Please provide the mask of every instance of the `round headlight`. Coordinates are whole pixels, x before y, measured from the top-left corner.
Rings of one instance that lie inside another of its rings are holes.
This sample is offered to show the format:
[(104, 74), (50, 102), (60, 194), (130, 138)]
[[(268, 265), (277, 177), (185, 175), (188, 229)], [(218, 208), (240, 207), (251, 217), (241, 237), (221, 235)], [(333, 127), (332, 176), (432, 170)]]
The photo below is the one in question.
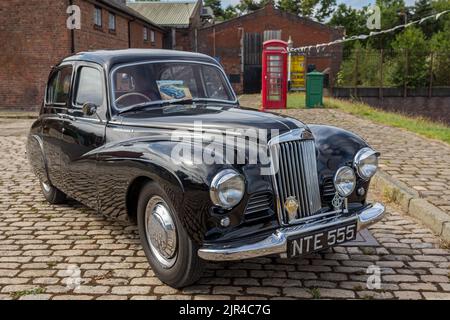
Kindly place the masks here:
[(354, 191), (356, 183), (356, 177), (354, 172), (353, 169), (347, 166), (346, 166), (339, 168), (335, 175), (334, 180), (334, 182), (335, 188), (339, 195), (343, 197), (347, 197)]
[(378, 157), (376, 152), (372, 148), (365, 147), (358, 151), (355, 157), (354, 162), (354, 166), (358, 174), (362, 179), (367, 180), (369, 179), (376, 173), (378, 165)]
[(230, 169), (225, 169), (217, 174), (213, 179), (211, 184), (210, 191), (210, 196), (213, 203), (224, 208), (229, 209), (233, 207), (238, 204), (241, 200), (244, 194), (245, 188), (245, 183), (243, 177), (239, 173), (234, 170)]

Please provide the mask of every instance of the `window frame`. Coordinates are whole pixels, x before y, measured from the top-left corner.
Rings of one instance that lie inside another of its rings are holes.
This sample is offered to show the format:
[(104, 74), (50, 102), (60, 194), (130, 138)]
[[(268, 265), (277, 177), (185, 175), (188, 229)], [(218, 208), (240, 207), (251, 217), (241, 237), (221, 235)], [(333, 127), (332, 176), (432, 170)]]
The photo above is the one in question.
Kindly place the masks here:
[[(116, 15), (114, 13), (110, 12), (108, 12), (108, 28), (110, 32), (115, 32), (117, 27), (117, 22)], [(111, 28), (111, 21), (113, 24), (113, 28)]]
[[(68, 104), (71, 99), (72, 91), (73, 87), (74, 73), (75, 67), (70, 63), (66, 63), (58, 66), (53, 69), (48, 78), (46, 88), (45, 86), (44, 107), (49, 107), (60, 106), (63, 108), (67, 108)], [(60, 79), (61, 71), (66, 68), (71, 68), (71, 82), (69, 88), (68, 96), (66, 101), (64, 102), (53, 102), (55, 101), (49, 102), (48, 99), (48, 93), (50, 82), (56, 74), (57, 76), (57, 83)]]
[[(94, 6), (94, 26), (100, 28), (102, 28), (103, 22), (102, 16), (103, 12), (102, 8), (98, 6)], [(96, 21), (98, 20), (99, 18), (99, 21)], [(99, 22), (99, 25), (98, 23)]]
[(143, 29), (143, 40), (144, 42), (148, 42), (148, 28), (144, 26)]
[(81, 77), (81, 70), (84, 68), (88, 68), (93, 69), (99, 72), (100, 74), (101, 83), (103, 99), (102, 104), (97, 107), (102, 108), (108, 103), (108, 96), (107, 89), (104, 76), (104, 72), (102, 68), (94, 64), (83, 63), (76, 66), (76, 74), (72, 76), (73, 78), (73, 86), (71, 100), (71, 108), (74, 109), (81, 110), (84, 104), (78, 104), (76, 100), (77, 98), (79, 88), (79, 84)]
[(155, 31), (153, 29), (150, 29), (150, 42), (153, 44), (157, 41), (155, 40), (156, 38)]

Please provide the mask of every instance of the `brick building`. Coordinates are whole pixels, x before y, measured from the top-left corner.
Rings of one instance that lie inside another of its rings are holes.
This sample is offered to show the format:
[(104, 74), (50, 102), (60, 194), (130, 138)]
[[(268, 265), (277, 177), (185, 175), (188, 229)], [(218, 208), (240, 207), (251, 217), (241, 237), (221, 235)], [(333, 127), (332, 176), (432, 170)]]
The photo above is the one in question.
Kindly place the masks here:
[[(64, 57), (76, 52), (99, 49), (140, 48), (162, 48), (165, 30), (125, 5), (125, 0), (42, 0), (38, 1), (18, 0), (0, 1), (0, 42), (2, 46), (0, 57), (0, 108), (7, 109), (33, 109), (40, 106), (46, 81), (51, 67)], [(81, 29), (70, 30), (66, 26), (67, 19), (71, 15), (67, 12), (69, 5), (76, 5), (80, 8), (81, 20)]]
[[(276, 38), (286, 41), (291, 37), (294, 43), (294, 47), (306, 46), (330, 42), (343, 36), (343, 29), (330, 27), (320, 23), (279, 10), (270, 4), (261, 9), (245, 15), (198, 30), (198, 51), (217, 58), (222, 64), (234, 87), (237, 92), (259, 92), (261, 88), (261, 54), (263, 41)], [(307, 64), (314, 64), (319, 71), (326, 71), (332, 75), (337, 74), (342, 58), (342, 48), (334, 45), (332, 53), (323, 54), (319, 56), (307, 55)]]
[(128, 2), (127, 5), (156, 24), (170, 31), (165, 34), (164, 48), (187, 51), (198, 51), (198, 29), (211, 24), (210, 18), (212, 18), (210, 11), (203, 7), (202, 0), (188, 0), (172, 1), (142, 1)]

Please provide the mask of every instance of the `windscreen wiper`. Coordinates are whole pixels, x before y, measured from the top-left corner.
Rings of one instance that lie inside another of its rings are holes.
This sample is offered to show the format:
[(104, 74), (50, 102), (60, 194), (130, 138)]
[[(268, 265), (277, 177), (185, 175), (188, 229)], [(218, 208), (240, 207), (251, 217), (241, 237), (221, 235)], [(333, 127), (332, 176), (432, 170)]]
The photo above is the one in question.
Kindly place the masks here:
[(200, 102), (206, 102), (204, 101), (206, 100), (194, 98), (196, 99), (190, 98), (185, 98), (181, 99), (165, 100), (160, 102), (161, 106), (178, 105), (194, 104)]
[(118, 112), (119, 115), (122, 114), (133, 111), (138, 111), (146, 108), (147, 107), (154, 105), (158, 105), (161, 103), (159, 102), (145, 102), (147, 103), (143, 103), (120, 109)]
[(138, 111), (146, 108), (150, 106), (154, 106), (155, 105), (163, 107), (177, 105), (181, 105), (192, 104), (194, 105), (199, 102), (205, 102), (205, 100), (201, 99), (194, 99), (191, 98), (187, 99), (178, 99), (159, 101), (148, 102), (124, 108), (118, 111), (118, 115), (133, 111)]

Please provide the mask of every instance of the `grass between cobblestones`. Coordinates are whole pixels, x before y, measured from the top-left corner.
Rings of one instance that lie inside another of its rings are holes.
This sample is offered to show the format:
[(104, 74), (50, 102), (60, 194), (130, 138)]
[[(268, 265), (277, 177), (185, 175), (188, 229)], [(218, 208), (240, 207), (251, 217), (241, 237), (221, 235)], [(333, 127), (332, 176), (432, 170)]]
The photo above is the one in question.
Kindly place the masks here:
[[(450, 127), (419, 117), (411, 117), (395, 113), (378, 110), (363, 103), (359, 102), (353, 102), (331, 98), (324, 98), (324, 104), (325, 108), (332, 108), (339, 109), (348, 113), (366, 118), (375, 122), (399, 128), (402, 128), (420, 135), (430, 138), (442, 141), (446, 143), (450, 144)], [(305, 108), (305, 93), (290, 93), (288, 96), (287, 109)]]

